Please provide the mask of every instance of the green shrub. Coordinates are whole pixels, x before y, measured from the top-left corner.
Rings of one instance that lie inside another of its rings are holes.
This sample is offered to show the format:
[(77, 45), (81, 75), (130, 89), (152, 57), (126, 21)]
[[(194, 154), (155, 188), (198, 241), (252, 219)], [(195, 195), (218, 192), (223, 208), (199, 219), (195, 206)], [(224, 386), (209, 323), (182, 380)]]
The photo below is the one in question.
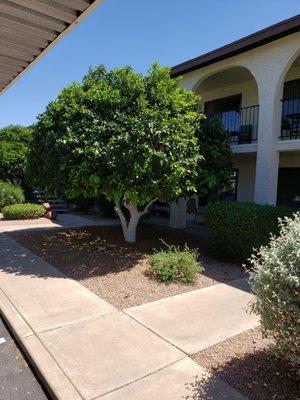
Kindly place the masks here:
[(185, 283), (183, 284), (192, 283), (195, 279), (196, 275), (202, 268), (201, 264), (197, 261), (198, 255), (198, 251), (189, 249), (186, 244), (183, 250), (178, 247), (171, 245), (166, 245), (168, 249), (158, 251), (149, 257), (148, 262), (151, 268), (159, 280), (166, 283), (174, 282)]
[(43, 206), (39, 204), (25, 203), (23, 204), (16, 204), (7, 206), (2, 209), (4, 219), (11, 220), (33, 219), (35, 219), (41, 217), (45, 214), (45, 210)]
[(23, 192), (21, 188), (12, 184), (8, 182), (0, 181), (0, 210), (1, 212), (2, 208), (8, 205), (20, 203), (24, 202), (24, 196)]
[(265, 247), (261, 247), (257, 255), (253, 255), (251, 259), (251, 263), (253, 267), (250, 277), (251, 286), (256, 297), (252, 305), (252, 310), (260, 316), (262, 329), (266, 336), (274, 337), (275, 341), (275, 347), (277, 353), (300, 365), (300, 330), (299, 326), (300, 310), (300, 213), (296, 213), (293, 218), (286, 218), (280, 221), (280, 234), (277, 238), (273, 236), (269, 244)]
[(261, 205), (253, 203), (231, 202), (223, 202), (209, 203), (205, 217), (208, 234), (209, 246), (214, 255), (222, 258), (245, 262), (251, 255), (254, 248), (257, 248), (268, 243), (270, 238), (270, 233), (279, 234), (278, 218), (292, 215), (292, 211), (285, 207), (279, 206)]

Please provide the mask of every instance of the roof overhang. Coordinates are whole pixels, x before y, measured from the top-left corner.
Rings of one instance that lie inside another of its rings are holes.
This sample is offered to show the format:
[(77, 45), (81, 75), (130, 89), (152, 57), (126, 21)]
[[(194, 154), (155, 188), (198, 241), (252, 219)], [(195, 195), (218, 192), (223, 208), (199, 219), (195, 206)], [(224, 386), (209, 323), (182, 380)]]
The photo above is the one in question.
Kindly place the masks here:
[(0, 94), (17, 80), (54, 45), (96, 7), (103, 0), (0, 0)]
[(217, 62), (231, 57), (266, 44), (299, 31), (300, 31), (300, 14), (299, 14), (291, 18), (280, 22), (229, 44), (210, 52), (177, 65), (171, 69), (171, 76), (176, 77), (198, 69)]

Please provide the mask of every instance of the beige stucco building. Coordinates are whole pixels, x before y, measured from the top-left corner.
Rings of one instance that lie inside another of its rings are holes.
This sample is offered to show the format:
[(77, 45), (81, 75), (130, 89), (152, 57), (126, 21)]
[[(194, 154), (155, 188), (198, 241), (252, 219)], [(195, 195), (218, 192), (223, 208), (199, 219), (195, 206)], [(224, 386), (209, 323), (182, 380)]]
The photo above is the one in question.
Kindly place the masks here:
[[(181, 86), (194, 91), (201, 96), (203, 110), (208, 116), (220, 118), (228, 131), (230, 144), (234, 154), (234, 168), (231, 185), (233, 193), (229, 194), (238, 201), (247, 201), (265, 204), (283, 204), (300, 206), (300, 15), (299, 15), (211, 52), (173, 67), (172, 77), (182, 76)], [(186, 218), (186, 209), (184, 201), (171, 207), (171, 225), (175, 227), (184, 227)]]

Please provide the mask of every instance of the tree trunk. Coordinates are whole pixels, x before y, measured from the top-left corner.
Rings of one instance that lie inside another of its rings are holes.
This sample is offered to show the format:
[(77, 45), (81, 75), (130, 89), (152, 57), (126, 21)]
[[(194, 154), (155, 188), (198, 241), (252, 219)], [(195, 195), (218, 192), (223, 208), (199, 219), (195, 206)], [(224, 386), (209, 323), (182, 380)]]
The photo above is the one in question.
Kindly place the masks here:
[(139, 220), (145, 214), (149, 211), (149, 207), (158, 199), (154, 199), (149, 202), (143, 211), (139, 211), (137, 207), (129, 203), (124, 203), (124, 206), (129, 210), (130, 216), (129, 222), (128, 223), (121, 208), (120, 204), (116, 204), (115, 209), (120, 219), (123, 231), (124, 237), (126, 242), (131, 243), (136, 242), (136, 232)]
[(130, 219), (128, 224), (127, 225), (126, 233), (125, 231), (124, 234), (125, 239), (128, 243), (132, 243), (136, 242), (136, 232), (138, 224), (139, 221), (141, 216), (137, 209), (138, 208), (134, 208), (136, 209), (130, 210)]

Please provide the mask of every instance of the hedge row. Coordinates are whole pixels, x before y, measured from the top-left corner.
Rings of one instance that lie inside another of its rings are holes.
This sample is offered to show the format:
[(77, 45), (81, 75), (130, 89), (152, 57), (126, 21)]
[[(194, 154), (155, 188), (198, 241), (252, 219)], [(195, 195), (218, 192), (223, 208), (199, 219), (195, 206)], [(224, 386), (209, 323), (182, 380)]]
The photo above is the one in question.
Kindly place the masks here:
[(9, 220), (36, 219), (41, 217), (45, 214), (45, 210), (43, 206), (39, 204), (23, 203), (25, 204), (16, 204), (7, 206), (2, 209), (2, 214), (3, 212), (4, 219)]
[(24, 202), (24, 194), (21, 188), (12, 184), (8, 182), (0, 181), (0, 211), (6, 206), (8, 205), (20, 203)]
[(223, 258), (238, 261), (246, 262), (251, 255), (254, 249), (258, 248), (262, 245), (266, 245), (269, 241), (271, 232), (275, 235), (279, 233), (278, 218), (292, 215), (292, 211), (288, 208), (280, 206), (261, 205), (252, 203), (232, 202), (219, 202), (209, 204), (207, 209), (206, 218), (206, 223), (208, 234), (209, 246), (214, 255)]

